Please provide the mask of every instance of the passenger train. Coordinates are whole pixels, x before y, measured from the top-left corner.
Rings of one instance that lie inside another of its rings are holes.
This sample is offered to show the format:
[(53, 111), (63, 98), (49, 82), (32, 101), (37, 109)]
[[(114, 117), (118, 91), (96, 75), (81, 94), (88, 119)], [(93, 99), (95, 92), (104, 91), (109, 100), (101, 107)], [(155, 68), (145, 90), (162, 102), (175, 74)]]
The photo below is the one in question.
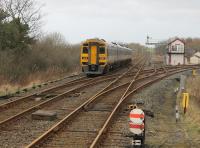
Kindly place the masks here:
[(82, 69), (83, 72), (88, 75), (95, 75), (104, 74), (111, 70), (112, 69), (121, 65), (123, 65), (131, 62), (132, 58), (132, 54), (133, 50), (126, 47), (121, 46), (116, 43), (109, 43), (102, 39), (89, 39), (85, 41), (84, 41), (81, 46), (81, 50), (80, 61)]

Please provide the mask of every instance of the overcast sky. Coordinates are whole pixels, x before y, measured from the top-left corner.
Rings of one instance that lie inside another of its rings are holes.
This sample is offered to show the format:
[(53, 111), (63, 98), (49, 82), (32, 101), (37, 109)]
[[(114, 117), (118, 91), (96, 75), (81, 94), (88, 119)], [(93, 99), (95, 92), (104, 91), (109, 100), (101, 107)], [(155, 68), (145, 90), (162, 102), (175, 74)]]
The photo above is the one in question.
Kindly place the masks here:
[(59, 32), (63, 34), (68, 42), (77, 43), (89, 38), (99, 37), (109, 41), (138, 42), (144, 44), (147, 34), (155, 39), (161, 40), (176, 36), (183, 37), (200, 37), (200, 0), (43, 0), (39, 2), (46, 4), (41, 11), (45, 14), (44, 19), (44, 25), (43, 30), (46, 32)]

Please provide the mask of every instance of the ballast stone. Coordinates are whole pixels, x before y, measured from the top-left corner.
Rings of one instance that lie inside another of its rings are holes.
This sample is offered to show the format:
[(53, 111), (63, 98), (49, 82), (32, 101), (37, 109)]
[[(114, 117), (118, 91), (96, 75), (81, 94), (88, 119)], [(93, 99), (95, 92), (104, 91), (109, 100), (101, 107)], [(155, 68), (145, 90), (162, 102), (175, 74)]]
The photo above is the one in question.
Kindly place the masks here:
[(42, 120), (51, 121), (56, 119), (57, 117), (57, 113), (54, 111), (43, 110), (39, 110), (33, 113), (32, 114), (32, 119), (35, 120)]

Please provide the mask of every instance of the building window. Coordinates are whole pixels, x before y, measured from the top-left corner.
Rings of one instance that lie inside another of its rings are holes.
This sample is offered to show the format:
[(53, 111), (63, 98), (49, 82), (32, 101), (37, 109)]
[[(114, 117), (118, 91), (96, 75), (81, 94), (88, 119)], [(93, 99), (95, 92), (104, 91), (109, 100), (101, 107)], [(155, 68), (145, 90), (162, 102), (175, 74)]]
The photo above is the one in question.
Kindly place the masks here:
[(177, 51), (177, 50), (176, 46), (172, 45), (172, 51)]
[(179, 52), (184, 52), (184, 46), (179, 44), (176, 44), (176, 50)]

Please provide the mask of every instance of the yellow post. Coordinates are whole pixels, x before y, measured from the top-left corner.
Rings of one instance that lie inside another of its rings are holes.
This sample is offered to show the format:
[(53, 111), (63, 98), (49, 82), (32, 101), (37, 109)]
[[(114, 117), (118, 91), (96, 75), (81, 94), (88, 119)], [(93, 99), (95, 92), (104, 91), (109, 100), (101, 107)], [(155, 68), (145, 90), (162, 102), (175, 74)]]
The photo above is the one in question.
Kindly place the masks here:
[(189, 103), (189, 93), (183, 93), (182, 104), (182, 105), (184, 109), (184, 115), (186, 113)]
[(196, 73), (196, 70), (194, 68), (192, 71), (192, 75), (194, 76), (198, 75)]

